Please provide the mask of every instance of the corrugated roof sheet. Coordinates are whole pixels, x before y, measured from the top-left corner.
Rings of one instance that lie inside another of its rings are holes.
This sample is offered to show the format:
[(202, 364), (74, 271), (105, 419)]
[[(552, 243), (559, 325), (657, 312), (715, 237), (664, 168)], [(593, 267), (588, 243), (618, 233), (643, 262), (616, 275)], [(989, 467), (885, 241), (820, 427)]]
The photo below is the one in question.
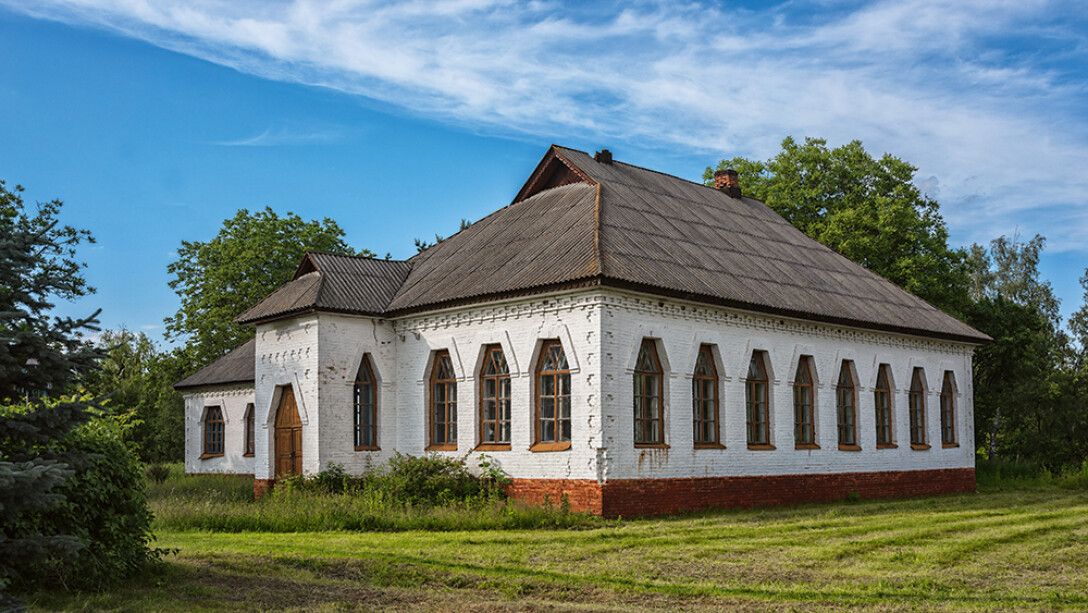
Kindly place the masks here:
[(381, 314), (404, 282), (410, 268), (409, 262), (312, 252), (307, 254), (294, 279), (279, 288), (259, 303), (236, 318), (239, 323), (253, 323), (313, 310), (322, 310), (366, 314)]
[(215, 361), (174, 385), (174, 389), (181, 389), (238, 383), (253, 383), (255, 379), (255, 339), (250, 339)]
[(238, 318), (242, 323), (267, 320), (310, 310), (328, 310), (390, 316), (507, 295), (543, 290), (582, 282), (609, 285), (786, 316), (972, 342), (984, 342), (990, 338), (803, 234), (761, 202), (748, 198), (732, 198), (720, 190), (621, 162), (600, 163), (584, 152), (553, 146), (512, 203), (405, 262), (308, 253), (294, 279)]
[(557, 148), (564, 158), (575, 165), (601, 186), (600, 240), (601, 277), (617, 280), (751, 309), (905, 332), (977, 341), (989, 340), (987, 336), (805, 235), (761, 202), (748, 198), (735, 199), (721, 191), (672, 176), (618, 162), (603, 165), (582, 151)]

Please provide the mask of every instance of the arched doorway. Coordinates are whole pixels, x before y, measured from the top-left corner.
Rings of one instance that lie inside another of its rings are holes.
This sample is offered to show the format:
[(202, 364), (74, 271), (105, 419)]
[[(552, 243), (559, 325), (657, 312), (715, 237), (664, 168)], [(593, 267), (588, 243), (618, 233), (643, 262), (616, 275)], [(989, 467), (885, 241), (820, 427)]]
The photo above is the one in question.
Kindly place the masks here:
[(291, 386), (283, 386), (280, 401), (275, 420), (275, 449), (274, 453), (275, 461), (275, 475), (276, 479), (302, 474), (302, 425), (299, 417), (296, 400)]

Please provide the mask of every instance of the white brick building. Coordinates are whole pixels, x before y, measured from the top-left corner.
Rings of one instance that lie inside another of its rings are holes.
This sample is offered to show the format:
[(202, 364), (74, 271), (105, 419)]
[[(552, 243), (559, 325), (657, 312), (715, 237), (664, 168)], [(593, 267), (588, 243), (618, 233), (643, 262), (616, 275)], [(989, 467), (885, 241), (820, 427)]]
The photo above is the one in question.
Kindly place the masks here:
[(357, 472), (399, 453), (487, 454), (513, 478), (512, 494), (532, 501), (567, 496), (574, 507), (613, 515), (842, 497), (852, 492), (878, 497), (973, 489), (972, 352), (987, 337), (804, 236), (760, 203), (741, 196), (731, 175), (720, 176), (719, 190), (582, 152), (552, 147), (513, 203), (405, 263), (309, 253), (292, 281), (238, 318), (256, 327), (256, 338), (177, 385), (186, 396), (186, 471), (253, 473), (258, 493), (287, 473), (313, 474), (333, 462)]

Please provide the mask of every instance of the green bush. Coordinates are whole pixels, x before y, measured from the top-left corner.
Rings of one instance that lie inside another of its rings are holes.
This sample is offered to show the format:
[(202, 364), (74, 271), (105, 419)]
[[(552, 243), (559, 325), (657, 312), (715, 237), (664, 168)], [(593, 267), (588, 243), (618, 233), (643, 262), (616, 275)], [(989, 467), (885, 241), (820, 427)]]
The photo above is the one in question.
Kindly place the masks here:
[(482, 479), (470, 473), (464, 461), (435, 455), (413, 456), (395, 453), (384, 468), (370, 471), (364, 477), (366, 489), (383, 493), (388, 499), (412, 506), (441, 506), (485, 497), (488, 493)]
[(74, 474), (56, 489), (65, 499), (60, 505), (42, 514), (39, 519), (41, 532), (73, 535), (84, 544), (74, 559), (47, 565), (39, 571), (38, 579), (72, 588), (103, 588), (145, 570), (151, 562), (158, 560), (164, 552), (150, 547), (152, 515), (147, 502), (143, 467), (136, 456), (123, 441), (118, 424), (110, 418), (98, 418), (76, 429), (57, 446), (81, 459), (74, 467)]

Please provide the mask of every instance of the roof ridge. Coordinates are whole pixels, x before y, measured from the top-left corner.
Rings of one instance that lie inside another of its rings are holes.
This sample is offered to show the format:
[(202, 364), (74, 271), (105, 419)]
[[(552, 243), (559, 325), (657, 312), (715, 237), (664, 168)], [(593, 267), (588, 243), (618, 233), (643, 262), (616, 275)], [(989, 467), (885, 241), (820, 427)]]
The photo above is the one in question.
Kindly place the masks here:
[(402, 263), (408, 263), (410, 259), (383, 258), (375, 256), (367, 256), (359, 254), (345, 254), (322, 250), (305, 250), (303, 255), (323, 255), (381, 262)]
[[(630, 163), (620, 160), (614, 158), (612, 164), (614, 165), (618, 164), (668, 177), (718, 192), (721, 192), (717, 188), (695, 181), (681, 177), (677, 175)], [(575, 148), (558, 145), (551, 145), (554, 147), (580, 153), (591, 158), (594, 156), (585, 151)], [(762, 201), (748, 196), (743, 197), (761, 203), (767, 206)]]

